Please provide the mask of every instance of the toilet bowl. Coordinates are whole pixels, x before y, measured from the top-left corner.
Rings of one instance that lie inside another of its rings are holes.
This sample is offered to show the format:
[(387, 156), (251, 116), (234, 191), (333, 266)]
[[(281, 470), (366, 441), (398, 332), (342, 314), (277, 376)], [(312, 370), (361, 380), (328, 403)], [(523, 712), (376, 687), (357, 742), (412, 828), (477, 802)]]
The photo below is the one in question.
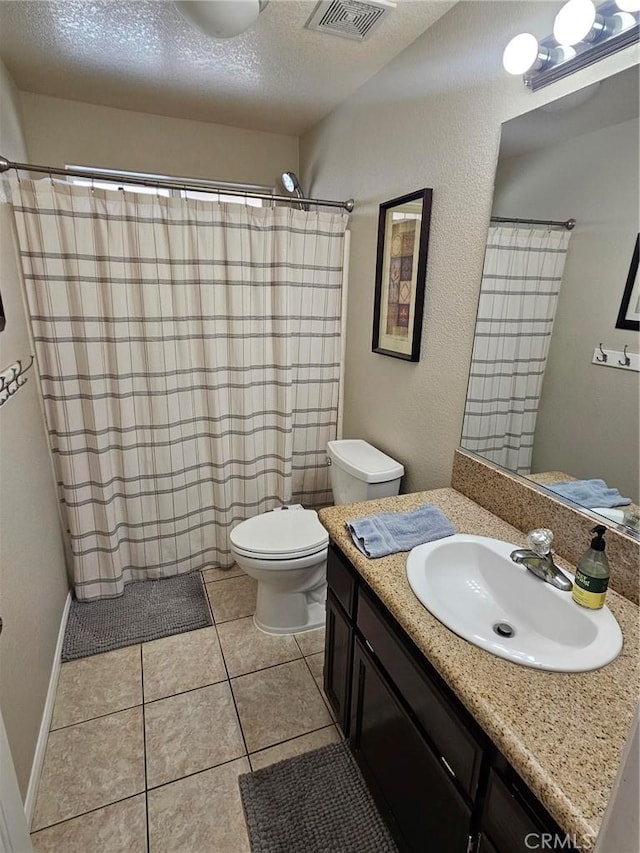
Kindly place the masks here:
[(326, 569), (328, 533), (320, 523), (316, 511), (307, 509), (285, 509), (265, 513), (242, 522), (230, 534), (231, 548), (235, 561), (247, 574), (258, 581), (257, 599), (254, 621), (258, 628), (268, 633), (277, 634), (299, 633), (321, 627), (325, 622)]
[[(292, 508), (263, 513), (238, 524), (230, 534), (231, 551), (237, 564), (258, 582), (256, 609), (253, 622), (262, 631), (272, 634), (299, 633), (321, 627), (325, 623), (326, 569), (329, 536), (313, 509)], [(363, 440), (337, 440), (328, 442), (328, 461), (335, 504), (367, 500), (397, 494), (404, 467)]]

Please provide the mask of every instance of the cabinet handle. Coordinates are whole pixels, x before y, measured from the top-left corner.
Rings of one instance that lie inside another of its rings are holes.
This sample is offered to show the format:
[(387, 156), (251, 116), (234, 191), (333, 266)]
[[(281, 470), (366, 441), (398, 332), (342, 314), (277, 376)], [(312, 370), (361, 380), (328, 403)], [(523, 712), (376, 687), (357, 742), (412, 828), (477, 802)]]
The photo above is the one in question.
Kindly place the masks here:
[(466, 853), (476, 853), (479, 845), (480, 837), (479, 833), (474, 834), (469, 834), (468, 839)]
[(366, 647), (371, 653), (375, 655), (375, 652), (372, 646), (369, 641), (365, 638), (364, 641), (364, 643)]
[(440, 759), (443, 764), (452, 777), (456, 778), (456, 775), (454, 771), (444, 756), (440, 756)]

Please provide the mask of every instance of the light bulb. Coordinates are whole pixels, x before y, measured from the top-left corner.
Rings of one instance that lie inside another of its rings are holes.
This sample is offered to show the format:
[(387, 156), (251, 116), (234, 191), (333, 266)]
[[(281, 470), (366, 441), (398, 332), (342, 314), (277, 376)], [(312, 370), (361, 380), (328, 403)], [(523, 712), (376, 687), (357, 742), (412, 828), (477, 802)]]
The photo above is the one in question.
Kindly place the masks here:
[(640, 0), (616, 0), (616, 4), (622, 12), (635, 13), (640, 11)]
[(612, 34), (616, 35), (621, 32), (625, 31), (635, 25), (636, 21), (634, 15), (628, 12), (616, 12), (608, 18), (607, 24), (608, 28)]
[(515, 75), (523, 74), (532, 69), (538, 63), (540, 51), (538, 41), (535, 36), (529, 33), (521, 33), (510, 40), (505, 49), (503, 55), (503, 66), (508, 73)]
[(569, 0), (560, 10), (555, 19), (553, 33), (556, 40), (559, 44), (572, 46), (588, 38), (593, 30), (597, 15), (596, 8), (592, 0)]

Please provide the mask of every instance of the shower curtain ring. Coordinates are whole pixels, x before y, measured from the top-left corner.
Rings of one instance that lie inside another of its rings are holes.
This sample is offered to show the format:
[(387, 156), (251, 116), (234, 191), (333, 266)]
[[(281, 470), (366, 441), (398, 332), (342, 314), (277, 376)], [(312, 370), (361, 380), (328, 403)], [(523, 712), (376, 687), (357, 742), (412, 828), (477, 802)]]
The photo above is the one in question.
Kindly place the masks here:
[(608, 360), (608, 356), (604, 351), (602, 345), (602, 343), (599, 343), (599, 348), (602, 355), (602, 357), (600, 357), (596, 355), (596, 361), (600, 362), (601, 363), (606, 363)]

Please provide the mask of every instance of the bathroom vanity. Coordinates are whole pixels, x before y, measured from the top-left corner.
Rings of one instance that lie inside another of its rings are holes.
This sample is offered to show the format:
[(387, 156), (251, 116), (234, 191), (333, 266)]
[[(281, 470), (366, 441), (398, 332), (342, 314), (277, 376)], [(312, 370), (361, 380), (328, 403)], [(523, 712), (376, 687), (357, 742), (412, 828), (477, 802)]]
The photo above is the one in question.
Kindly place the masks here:
[(594, 844), (631, 720), (637, 688), (637, 607), (614, 593), (607, 600), (623, 631), (626, 644), (616, 661), (595, 672), (569, 674), (537, 671), (498, 658), (460, 639), (435, 619), (414, 597), (405, 575), (406, 553), (369, 561), (353, 546), (343, 521), (383, 511), (405, 511), (427, 502), (440, 505), (460, 532), (494, 536), (521, 545), (525, 535), (450, 488), (431, 492), (321, 510), (320, 517), (332, 538), (327, 567), (328, 588), (324, 682), (326, 694), (378, 804), (402, 850), (447, 853), (515, 853), (543, 848), (543, 839), (557, 838), (555, 849), (590, 851)]

